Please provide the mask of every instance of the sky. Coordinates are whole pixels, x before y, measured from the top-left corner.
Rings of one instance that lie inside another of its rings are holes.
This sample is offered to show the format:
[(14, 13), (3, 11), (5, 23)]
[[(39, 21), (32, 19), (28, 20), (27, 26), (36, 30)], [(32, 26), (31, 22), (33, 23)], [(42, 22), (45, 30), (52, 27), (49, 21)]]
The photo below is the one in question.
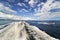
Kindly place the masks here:
[(22, 20), (20, 19), (25, 20), (60, 20), (60, 0), (0, 0), (0, 18), (6, 18), (15, 19), (19, 19)]

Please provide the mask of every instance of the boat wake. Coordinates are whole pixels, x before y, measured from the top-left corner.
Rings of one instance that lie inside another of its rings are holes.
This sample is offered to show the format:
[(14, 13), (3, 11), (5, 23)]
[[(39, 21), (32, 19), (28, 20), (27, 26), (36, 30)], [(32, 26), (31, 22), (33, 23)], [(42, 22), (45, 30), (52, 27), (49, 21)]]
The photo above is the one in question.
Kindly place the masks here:
[(0, 29), (0, 40), (57, 40), (59, 39), (54, 38), (50, 36), (46, 33), (43, 31), (42, 31), (36, 27), (28, 24), (29, 23), (23, 22), (14, 22), (12, 23), (11, 23), (4, 28), (2, 29)]

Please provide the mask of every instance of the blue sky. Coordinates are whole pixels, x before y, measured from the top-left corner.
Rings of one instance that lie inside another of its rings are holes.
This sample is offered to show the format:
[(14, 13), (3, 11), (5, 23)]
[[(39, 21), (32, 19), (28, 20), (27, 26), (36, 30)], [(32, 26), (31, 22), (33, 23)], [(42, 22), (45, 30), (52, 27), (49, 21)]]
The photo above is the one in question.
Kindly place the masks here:
[[(0, 0), (0, 17), (5, 17), (12, 18), (17, 18), (18, 17), (24, 20), (60, 20), (60, 0)], [(11, 15), (9, 17), (7, 16), (3, 16), (6, 15)], [(2, 14), (3, 14), (3, 15), (2, 16)], [(13, 16), (14, 16), (15, 17), (13, 17)]]

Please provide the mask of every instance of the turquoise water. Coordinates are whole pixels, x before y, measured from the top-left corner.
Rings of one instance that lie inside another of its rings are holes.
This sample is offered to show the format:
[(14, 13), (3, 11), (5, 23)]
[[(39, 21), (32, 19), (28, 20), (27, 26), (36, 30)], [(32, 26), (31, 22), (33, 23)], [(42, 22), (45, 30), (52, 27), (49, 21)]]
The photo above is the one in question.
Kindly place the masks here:
[(10, 24), (10, 23), (18, 21), (18, 20), (6, 19), (0, 19), (0, 30), (4, 28)]
[(17, 20), (7, 19), (0, 19), (0, 25), (2, 25), (13, 22), (19, 22), (21, 20)]
[(6, 27), (12, 22), (13, 22), (13, 20), (7, 19), (0, 19), (0, 30)]
[(0, 25), (4, 25), (5, 24), (13, 22), (11, 21), (13, 20), (4, 19), (0, 19)]

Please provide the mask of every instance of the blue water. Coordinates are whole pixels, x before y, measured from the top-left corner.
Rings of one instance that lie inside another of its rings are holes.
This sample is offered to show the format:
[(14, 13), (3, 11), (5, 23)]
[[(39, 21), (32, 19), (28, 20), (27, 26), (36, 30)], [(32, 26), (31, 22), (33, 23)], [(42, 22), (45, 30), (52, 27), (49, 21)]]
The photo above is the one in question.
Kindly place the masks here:
[[(37, 27), (43, 31), (44, 31), (51, 36), (56, 38), (60, 39), (60, 21), (27, 21), (30, 25), (33, 25)], [(41, 22), (54, 23), (56, 24), (41, 24)], [(38, 23), (40, 22), (40, 24)]]
[(0, 19), (0, 25), (3, 25), (13, 22), (18, 20), (6, 19)]

